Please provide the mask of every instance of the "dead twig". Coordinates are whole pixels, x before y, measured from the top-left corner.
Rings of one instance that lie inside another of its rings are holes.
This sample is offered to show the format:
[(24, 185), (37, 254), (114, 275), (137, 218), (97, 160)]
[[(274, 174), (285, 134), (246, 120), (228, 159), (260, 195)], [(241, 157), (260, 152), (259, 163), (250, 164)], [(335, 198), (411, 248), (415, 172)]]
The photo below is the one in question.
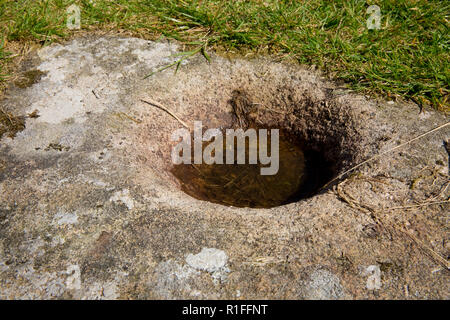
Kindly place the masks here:
[[(450, 263), (439, 254), (419, 240), (402, 226), (394, 225), (384, 223), (384, 220), (381, 215), (381, 210), (374, 209), (367, 205), (362, 204), (346, 191), (343, 187), (350, 180), (346, 180), (336, 186), (335, 190), (339, 198), (345, 202), (351, 207), (357, 209), (370, 215), (373, 220), (384, 229), (390, 233), (390, 229), (396, 233), (404, 235), (418, 246), (420, 250), (437, 263), (450, 270)], [(448, 203), (449, 199), (445, 201), (432, 202), (421, 204), (415, 206), (393, 207), (382, 210), (385, 211), (410, 208), (443, 203)], [(389, 228), (386, 228), (388, 224)]]
[(91, 91), (95, 97), (96, 99), (100, 99), (96, 92), (93, 90), (91, 90)]
[(177, 116), (171, 111), (165, 107), (157, 103), (152, 101), (148, 101), (141, 99), (141, 102), (151, 105), (160, 109), (164, 111), (170, 115), (186, 128), (189, 129), (189, 126)]
[(425, 245), (413, 235), (409, 232), (403, 229), (404, 228), (400, 228), (396, 227), (400, 232), (404, 234), (418, 246), (421, 251), (422, 251), (430, 257), (436, 262), (443, 266), (444, 267), (448, 270), (450, 270), (450, 263), (440, 255), (437, 253), (432, 249)]
[(120, 112), (116, 114), (119, 116), (122, 116), (136, 123), (137, 124), (139, 124), (143, 122), (140, 120), (138, 120), (130, 116), (124, 112)]
[(350, 172), (358, 168), (367, 163), (379, 158), (380, 157), (398, 149), (411, 143), (424, 137), (445, 127), (449, 125), (450, 125), (450, 122), (448, 122), (428, 131), (408, 141), (388, 150), (374, 156), (354, 166), (340, 174), (336, 177), (327, 183), (323, 188), (324, 188), (328, 187), (331, 183), (343, 177)]
[(384, 210), (388, 211), (393, 210), (405, 209), (422, 207), (426, 206), (439, 204), (450, 203), (450, 200), (447, 200), (445, 201), (428, 202), (424, 203), (415, 205), (405, 206), (401, 206), (388, 208), (384, 209)]

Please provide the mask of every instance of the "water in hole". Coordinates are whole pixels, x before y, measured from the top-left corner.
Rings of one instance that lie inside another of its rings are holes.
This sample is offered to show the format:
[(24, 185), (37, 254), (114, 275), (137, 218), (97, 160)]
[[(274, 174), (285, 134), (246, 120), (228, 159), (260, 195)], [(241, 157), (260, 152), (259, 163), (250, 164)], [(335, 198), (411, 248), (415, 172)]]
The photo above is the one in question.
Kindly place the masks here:
[[(274, 175), (260, 175), (261, 166), (270, 166), (260, 164), (258, 159), (258, 164), (248, 164), (248, 142), (246, 153), (247, 153), (246, 164), (192, 164), (186, 164), (174, 165), (171, 171), (174, 176), (180, 181), (182, 190), (193, 197), (198, 199), (235, 207), (270, 208), (296, 201), (308, 195), (320, 180), (317, 175), (321, 162), (317, 157), (310, 157), (309, 152), (305, 153), (300, 143), (292, 136), (280, 130), (279, 149), (279, 171)], [(237, 153), (235, 143), (235, 155)], [(202, 146), (205, 148), (207, 144)]]

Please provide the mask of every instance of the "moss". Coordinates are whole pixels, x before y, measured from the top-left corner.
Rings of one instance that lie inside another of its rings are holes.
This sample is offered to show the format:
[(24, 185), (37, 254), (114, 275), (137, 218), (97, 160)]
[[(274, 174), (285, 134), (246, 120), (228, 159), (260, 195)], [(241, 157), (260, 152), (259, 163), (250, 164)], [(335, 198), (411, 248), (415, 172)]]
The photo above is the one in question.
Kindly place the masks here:
[(45, 149), (45, 151), (53, 150), (60, 151), (69, 151), (70, 149), (70, 147), (68, 146), (64, 146), (60, 144), (54, 143), (50, 143)]
[(348, 271), (353, 268), (353, 263), (343, 252), (340, 256), (336, 258), (338, 266), (339, 265), (344, 271)]
[(15, 116), (11, 113), (4, 110), (0, 108), (0, 140), (5, 133), (9, 138), (14, 138), (18, 132), (22, 131), (25, 127), (25, 117), (23, 116)]
[(20, 88), (27, 88), (40, 81), (40, 79), (47, 73), (36, 69), (35, 70), (31, 70), (24, 73), (20, 78), (20, 79), (14, 82), (15, 85)]
[(390, 262), (380, 262), (378, 261), (379, 266), (380, 264), (380, 269), (383, 273), (387, 273), (391, 274), (395, 276), (402, 276), (404, 270), (402, 266), (396, 263)]

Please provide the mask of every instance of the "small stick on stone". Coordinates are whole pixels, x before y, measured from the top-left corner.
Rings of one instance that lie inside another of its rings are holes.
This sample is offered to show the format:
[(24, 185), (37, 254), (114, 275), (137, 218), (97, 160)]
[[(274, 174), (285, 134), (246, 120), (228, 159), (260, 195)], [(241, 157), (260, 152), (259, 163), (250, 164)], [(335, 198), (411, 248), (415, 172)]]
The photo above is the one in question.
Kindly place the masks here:
[(397, 227), (399, 230), (401, 232), (411, 239), (418, 247), (426, 253), (438, 263), (440, 264), (448, 270), (450, 270), (450, 263), (445, 259), (438, 253), (437, 253), (432, 249), (424, 244), (415, 237), (414, 235), (407, 231), (403, 228), (399, 228)]
[(376, 155), (354, 166), (342, 173), (337, 176), (327, 183), (322, 189), (326, 188), (328, 186), (333, 182), (340, 179), (348, 173), (358, 168), (367, 163), (379, 158), (380, 157), (398, 149), (426, 136), (447, 126), (450, 125), (450, 122), (446, 123), (426, 132), (408, 141), (390, 149), (386, 151)]
[(98, 99), (99, 99), (99, 97), (94, 90), (91, 90), (94, 96)]
[(188, 125), (178, 117), (171, 111), (165, 107), (155, 102), (151, 101), (146, 101), (142, 99), (140, 100), (145, 103), (156, 107), (164, 111), (170, 115), (183, 125), (185, 128), (190, 129)]
[(446, 200), (444, 201), (440, 201), (424, 203), (416, 205), (404, 206), (392, 207), (383, 209), (386, 211), (402, 209), (402, 210), (405, 209), (422, 207), (427, 206), (439, 204), (450, 203), (450, 200)]
[(338, 196), (351, 207), (367, 213), (368, 213), (373, 220), (387, 231), (389, 231), (389, 226), (393, 230), (399, 233), (404, 235), (417, 245), (420, 249), (437, 263), (443, 266), (448, 270), (450, 270), (450, 263), (438, 253), (415, 237), (412, 233), (407, 230), (404, 226), (395, 225), (389, 225), (389, 222), (385, 223), (385, 222), (381, 215), (381, 211), (364, 204), (362, 204), (358, 201), (350, 194), (346, 191), (343, 187), (348, 180), (347, 180), (337, 185), (336, 190)]

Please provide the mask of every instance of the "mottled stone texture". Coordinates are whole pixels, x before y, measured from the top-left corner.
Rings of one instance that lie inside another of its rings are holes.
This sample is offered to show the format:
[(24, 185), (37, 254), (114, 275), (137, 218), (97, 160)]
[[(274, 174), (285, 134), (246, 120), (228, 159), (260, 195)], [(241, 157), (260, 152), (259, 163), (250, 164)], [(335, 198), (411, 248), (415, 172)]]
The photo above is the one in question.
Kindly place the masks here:
[(175, 44), (150, 42), (141, 39), (112, 37), (96, 38), (79, 38), (63, 45), (55, 44), (32, 54), (22, 66), (24, 72), (39, 70), (40, 78), (33, 83), (10, 88), (1, 106), (23, 116), (38, 109), (39, 118), (26, 118), (26, 128), (13, 139), (5, 137), (0, 141), (0, 299), (54, 299), (58, 298), (91, 299), (265, 299), (371, 299), (375, 298), (448, 299), (448, 272), (430, 251), (444, 259), (449, 255), (448, 228), (448, 204), (429, 204), (448, 199), (448, 156), (442, 142), (450, 137), (448, 127), (361, 167), (338, 188), (330, 188), (309, 199), (271, 209), (232, 208), (196, 200), (183, 193), (170, 173), (170, 134), (181, 125), (166, 113), (139, 100), (150, 99), (164, 105), (190, 125), (200, 119), (208, 127), (227, 126), (232, 121), (230, 100), (234, 90), (242, 90), (258, 108), (254, 116), (261, 124), (283, 126), (305, 136), (336, 162), (336, 170), (341, 171), (380, 152), (387, 150), (447, 121), (444, 115), (431, 111), (419, 114), (414, 105), (371, 100), (344, 90), (303, 68), (272, 62), (268, 59), (249, 61), (227, 59), (213, 54), (211, 64), (199, 56), (181, 66), (177, 74), (169, 69), (144, 80), (144, 76), (173, 61), (178, 48)]

